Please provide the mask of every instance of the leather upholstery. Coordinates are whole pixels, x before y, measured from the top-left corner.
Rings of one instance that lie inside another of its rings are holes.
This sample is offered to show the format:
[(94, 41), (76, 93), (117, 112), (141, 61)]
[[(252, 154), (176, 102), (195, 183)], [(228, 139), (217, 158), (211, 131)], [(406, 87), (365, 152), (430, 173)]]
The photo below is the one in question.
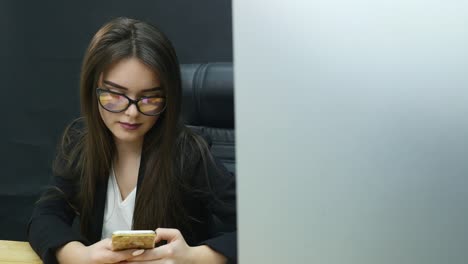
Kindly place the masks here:
[(235, 155), (234, 110), (233, 67), (232, 63), (208, 63), (206, 64), (185, 64), (181, 65), (182, 82), (183, 93), (182, 114), (184, 122), (197, 132), (207, 134), (211, 140), (211, 148), (212, 154), (222, 162), (231, 173), (235, 173)]

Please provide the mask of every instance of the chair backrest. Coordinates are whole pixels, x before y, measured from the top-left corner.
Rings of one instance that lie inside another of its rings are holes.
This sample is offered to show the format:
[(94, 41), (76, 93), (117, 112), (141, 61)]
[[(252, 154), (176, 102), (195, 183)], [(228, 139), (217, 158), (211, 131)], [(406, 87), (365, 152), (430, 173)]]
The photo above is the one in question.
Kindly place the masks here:
[(182, 113), (185, 123), (195, 131), (210, 136), (211, 153), (224, 164), (231, 173), (235, 173), (235, 149), (234, 104), (233, 81), (233, 68), (232, 63), (207, 63), (205, 64), (182, 64), (181, 67), (183, 94)]

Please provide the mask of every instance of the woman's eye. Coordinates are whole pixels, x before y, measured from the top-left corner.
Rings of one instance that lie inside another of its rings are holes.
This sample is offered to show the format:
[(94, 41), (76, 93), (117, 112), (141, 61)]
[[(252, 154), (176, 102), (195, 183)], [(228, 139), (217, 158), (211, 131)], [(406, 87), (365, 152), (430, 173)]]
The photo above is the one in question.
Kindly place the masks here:
[(119, 99), (124, 96), (121, 96), (123, 95), (111, 93), (111, 96), (115, 99)]

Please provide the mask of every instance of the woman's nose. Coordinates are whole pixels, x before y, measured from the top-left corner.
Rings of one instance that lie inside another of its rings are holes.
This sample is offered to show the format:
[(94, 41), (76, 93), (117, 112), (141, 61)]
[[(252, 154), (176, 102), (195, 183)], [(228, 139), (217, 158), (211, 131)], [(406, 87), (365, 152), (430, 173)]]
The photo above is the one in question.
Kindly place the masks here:
[(133, 104), (129, 104), (131, 105), (126, 109), (125, 114), (131, 116), (137, 116), (138, 114), (138, 110), (136, 104), (132, 103)]

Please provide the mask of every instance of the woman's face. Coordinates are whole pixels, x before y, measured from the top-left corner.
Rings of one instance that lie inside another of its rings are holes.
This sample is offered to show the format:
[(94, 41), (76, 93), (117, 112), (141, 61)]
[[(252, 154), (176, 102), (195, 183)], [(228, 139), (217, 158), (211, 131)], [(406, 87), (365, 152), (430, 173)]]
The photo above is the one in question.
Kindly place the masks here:
[[(137, 100), (142, 97), (161, 95), (160, 85), (160, 81), (156, 73), (150, 68), (144, 64), (137, 58), (123, 59), (112, 65), (108, 69), (100, 75), (99, 82), (99, 88), (104, 89), (123, 94), (132, 99)], [(116, 143), (134, 143), (141, 144), (145, 135), (157, 121), (159, 116), (148, 116), (139, 112), (135, 104), (131, 104), (126, 110), (118, 113), (108, 111), (99, 104), (99, 110), (101, 118), (113, 135)]]

